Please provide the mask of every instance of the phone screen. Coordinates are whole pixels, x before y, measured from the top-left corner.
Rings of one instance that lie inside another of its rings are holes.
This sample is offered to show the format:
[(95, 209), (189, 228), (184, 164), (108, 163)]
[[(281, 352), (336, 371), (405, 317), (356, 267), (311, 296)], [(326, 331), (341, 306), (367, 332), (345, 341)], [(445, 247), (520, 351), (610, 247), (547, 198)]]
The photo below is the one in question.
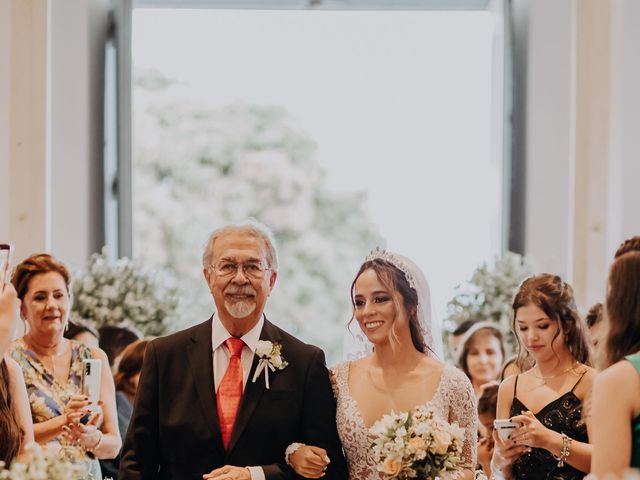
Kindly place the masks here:
[(0, 276), (1, 274), (0, 283), (0, 287), (3, 291), (7, 279), (7, 275), (11, 258), (12, 245), (8, 243), (0, 243)]

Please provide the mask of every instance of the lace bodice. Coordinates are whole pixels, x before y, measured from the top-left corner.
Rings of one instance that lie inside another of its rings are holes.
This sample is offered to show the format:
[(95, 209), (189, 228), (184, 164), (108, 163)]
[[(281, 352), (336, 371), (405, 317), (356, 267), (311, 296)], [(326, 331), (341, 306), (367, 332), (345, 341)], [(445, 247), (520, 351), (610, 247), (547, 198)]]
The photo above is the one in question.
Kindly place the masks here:
[[(350, 480), (380, 480), (386, 477), (379, 473), (369, 451), (373, 438), (363, 420), (356, 403), (349, 391), (348, 382), (350, 362), (344, 362), (331, 368), (331, 382), (337, 402), (336, 418), (338, 431), (347, 460)], [(448, 422), (455, 422), (465, 429), (465, 441), (462, 454), (464, 468), (474, 469), (476, 464), (476, 443), (478, 426), (476, 400), (470, 382), (462, 372), (454, 367), (445, 364), (439, 384), (433, 397), (425, 406), (430, 406)]]

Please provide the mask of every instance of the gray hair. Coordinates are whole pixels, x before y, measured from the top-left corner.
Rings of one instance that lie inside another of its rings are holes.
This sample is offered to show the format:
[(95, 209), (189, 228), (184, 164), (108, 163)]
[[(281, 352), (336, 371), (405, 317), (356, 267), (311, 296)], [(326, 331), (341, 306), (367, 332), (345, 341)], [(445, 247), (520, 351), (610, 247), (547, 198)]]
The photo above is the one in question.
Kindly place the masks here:
[(278, 268), (278, 260), (276, 246), (273, 232), (265, 225), (253, 219), (248, 219), (241, 222), (230, 224), (220, 228), (216, 229), (210, 234), (205, 246), (202, 259), (204, 269), (211, 265), (214, 244), (217, 239), (224, 234), (231, 232), (244, 232), (249, 235), (262, 239), (267, 247), (266, 255), (269, 269), (270, 268), (276, 273)]

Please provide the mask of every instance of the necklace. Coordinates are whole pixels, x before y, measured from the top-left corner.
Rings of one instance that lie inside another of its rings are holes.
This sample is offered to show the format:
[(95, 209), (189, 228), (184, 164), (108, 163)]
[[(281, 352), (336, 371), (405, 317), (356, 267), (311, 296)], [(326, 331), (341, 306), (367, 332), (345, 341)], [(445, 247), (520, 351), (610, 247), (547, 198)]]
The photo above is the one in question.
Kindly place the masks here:
[(563, 376), (568, 373), (572, 371), (579, 362), (575, 361), (574, 361), (569, 368), (563, 371), (553, 375), (547, 376), (538, 375), (536, 372), (535, 367), (532, 371), (535, 377), (541, 380), (542, 380), (542, 382), (541, 386), (547, 384), (549, 380), (557, 378)]
[(49, 360), (51, 365), (51, 372), (54, 378), (56, 377), (55, 362), (56, 358), (62, 355), (66, 352), (66, 348), (62, 348), (61, 351), (54, 353), (43, 353), (47, 350), (51, 350), (55, 351), (60, 345), (60, 343), (52, 347), (43, 347), (39, 346), (34, 342), (27, 336), (25, 336), (24, 339), (27, 345), (36, 355), (41, 360), (42, 364), (46, 366), (43, 360)]

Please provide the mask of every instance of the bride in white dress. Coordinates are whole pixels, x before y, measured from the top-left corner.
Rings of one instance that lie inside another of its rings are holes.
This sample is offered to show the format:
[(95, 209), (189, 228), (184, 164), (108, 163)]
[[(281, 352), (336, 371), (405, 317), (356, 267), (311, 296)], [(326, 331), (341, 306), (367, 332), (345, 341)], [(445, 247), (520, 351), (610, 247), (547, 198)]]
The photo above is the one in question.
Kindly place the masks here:
[[(348, 464), (350, 480), (378, 480), (390, 477), (379, 472), (369, 451), (374, 437), (368, 430), (376, 421), (392, 411), (405, 412), (428, 406), (432, 408), (445, 420), (466, 429), (460, 478), (472, 479), (476, 461), (477, 418), (475, 397), (471, 384), (463, 372), (438, 360), (442, 355), (442, 340), (438, 329), (431, 321), (431, 309), (428, 283), (419, 268), (407, 258), (376, 249), (365, 260), (352, 285), (351, 293), (355, 319), (363, 333), (362, 339), (361, 358), (339, 364), (331, 369), (332, 383), (337, 402), (337, 427)], [(326, 453), (318, 447), (297, 444), (288, 449), (287, 460), (298, 474), (308, 478), (321, 478), (327, 463)]]

